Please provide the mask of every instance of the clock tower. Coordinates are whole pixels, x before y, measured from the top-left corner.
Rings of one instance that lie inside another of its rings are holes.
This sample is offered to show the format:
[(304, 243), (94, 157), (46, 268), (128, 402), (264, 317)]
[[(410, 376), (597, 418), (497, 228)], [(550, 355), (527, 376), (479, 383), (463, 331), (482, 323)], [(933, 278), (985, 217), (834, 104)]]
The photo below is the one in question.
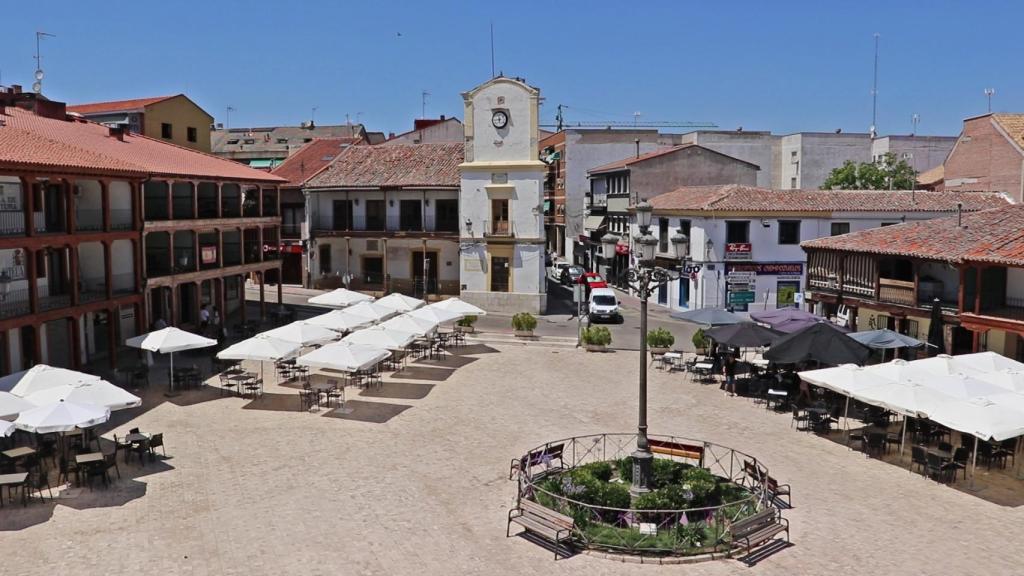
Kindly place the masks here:
[(463, 94), (465, 110), (465, 162), (460, 165), (461, 180), (460, 201), (460, 281), (462, 298), (489, 311), (543, 313), (546, 307), (545, 254), (546, 239), (543, 223), (543, 181), (547, 166), (538, 159), (538, 124), (540, 92), (520, 79), (497, 77)]

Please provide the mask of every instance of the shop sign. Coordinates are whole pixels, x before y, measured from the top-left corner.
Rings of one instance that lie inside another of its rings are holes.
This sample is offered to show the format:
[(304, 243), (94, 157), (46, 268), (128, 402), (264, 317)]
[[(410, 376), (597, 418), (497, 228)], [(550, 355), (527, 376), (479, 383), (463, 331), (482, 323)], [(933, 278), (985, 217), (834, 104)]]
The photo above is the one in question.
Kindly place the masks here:
[(803, 263), (747, 263), (733, 264), (731, 263), (727, 265), (727, 275), (744, 272), (759, 275), (784, 276), (799, 276), (803, 274)]
[(737, 260), (739, 261), (752, 259), (752, 243), (727, 243), (725, 251), (725, 260)]
[(755, 291), (730, 291), (728, 295), (728, 300), (730, 304), (747, 304), (755, 302)]

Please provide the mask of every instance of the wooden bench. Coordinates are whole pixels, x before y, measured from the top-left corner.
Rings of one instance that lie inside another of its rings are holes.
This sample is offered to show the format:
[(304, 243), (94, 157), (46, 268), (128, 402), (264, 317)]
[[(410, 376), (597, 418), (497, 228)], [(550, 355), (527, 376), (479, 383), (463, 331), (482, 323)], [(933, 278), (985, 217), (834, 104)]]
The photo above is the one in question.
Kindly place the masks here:
[(648, 441), (649, 447), (652, 453), (661, 454), (697, 460), (701, 466), (703, 466), (704, 446), (700, 445), (688, 444), (662, 440), (650, 439)]
[(764, 478), (764, 473), (759, 469), (754, 461), (749, 460), (745, 460), (743, 469), (746, 477), (750, 482), (752, 486), (763, 484)]
[(789, 542), (789, 521), (782, 517), (780, 511), (772, 506), (765, 509), (751, 516), (735, 522), (731, 526), (732, 542), (734, 546), (745, 547), (748, 555), (754, 547), (765, 542), (782, 531), (786, 533), (787, 542)]
[(513, 479), (514, 474), (517, 470), (526, 472), (534, 466), (545, 464), (557, 459), (559, 461), (560, 467), (564, 467), (563, 453), (564, 449), (564, 444), (559, 444), (551, 445), (531, 452), (523, 457), (511, 460), (509, 475), (509, 480)]
[(772, 501), (776, 499), (784, 496), (787, 506), (792, 507), (791, 498), (791, 486), (787, 484), (779, 484), (777, 480), (768, 475), (764, 475), (764, 485), (766, 490)]
[(554, 543), (554, 559), (558, 560), (558, 545), (562, 542), (570, 542), (574, 528), (574, 520), (570, 517), (551, 510), (537, 503), (520, 497), (517, 506), (509, 511), (506, 537), (510, 536), (511, 523), (515, 522), (521, 526), (527, 531), (538, 535)]

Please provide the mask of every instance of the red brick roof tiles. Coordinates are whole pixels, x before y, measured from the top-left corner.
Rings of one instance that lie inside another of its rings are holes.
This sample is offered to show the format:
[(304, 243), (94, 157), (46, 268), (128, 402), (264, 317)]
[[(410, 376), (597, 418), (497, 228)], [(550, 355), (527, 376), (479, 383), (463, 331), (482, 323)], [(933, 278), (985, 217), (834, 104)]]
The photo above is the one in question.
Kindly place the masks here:
[(91, 103), (72, 105), (67, 105), (67, 111), (82, 114), (92, 114), (110, 112), (125, 112), (142, 109), (150, 105), (175, 97), (176, 96), (161, 96), (158, 97)]
[(457, 188), (460, 184), (460, 175), (458, 167), (464, 160), (464, 146), (460, 143), (433, 143), (429, 144), (378, 146), (354, 146), (347, 149), (326, 168), (307, 181), (307, 186), (313, 188), (448, 187)]
[(110, 131), (106, 126), (72, 117), (63, 120), (43, 117), (19, 108), (7, 107), (0, 117), (3, 121), (0, 131), (0, 167), (12, 169), (55, 171), (84, 174), (200, 178), (271, 183), (282, 183), (283, 179), (235, 162), (165, 142), (134, 134), (125, 134), (122, 140), (110, 135)]
[(964, 210), (973, 211), (1010, 205), (1009, 200), (1001, 194), (989, 192), (895, 191), (813, 190), (781, 190), (735, 185), (684, 187), (649, 199), (655, 211), (753, 212), (817, 212), (821, 213), (846, 212), (948, 212), (956, 210), (958, 202), (962, 203)]
[(311, 178), (329, 164), (348, 147), (360, 142), (360, 138), (321, 138), (304, 145), (297, 151), (293, 153), (281, 164), (272, 171), (273, 174), (288, 180), (287, 186), (294, 187), (301, 187)]
[(939, 218), (865, 230), (843, 235), (807, 241), (801, 244), (805, 249), (824, 249), (938, 260), (956, 263), (969, 260), (1024, 266), (1024, 205), (1011, 205), (1006, 207), (962, 214), (961, 227), (957, 225), (957, 216)]

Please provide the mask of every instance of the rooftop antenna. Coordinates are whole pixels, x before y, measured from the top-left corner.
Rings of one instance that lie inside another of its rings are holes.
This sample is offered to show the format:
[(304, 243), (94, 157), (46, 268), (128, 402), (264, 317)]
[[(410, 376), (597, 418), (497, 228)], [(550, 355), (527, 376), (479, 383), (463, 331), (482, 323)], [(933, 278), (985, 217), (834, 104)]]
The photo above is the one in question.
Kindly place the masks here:
[(639, 123), (639, 119), (641, 115), (641, 112), (637, 111), (633, 113), (634, 122), (634, 126), (637, 126)]
[(236, 111), (234, 107), (229, 104), (226, 108), (225, 126), (225, 130), (228, 131), (230, 130), (230, 113)]
[(556, 121), (556, 130), (560, 132), (564, 127), (564, 118), (563, 111), (564, 105), (560, 104), (557, 107), (557, 111), (555, 119)]
[(425, 110), (427, 98), (430, 94), (427, 90), (423, 90), (421, 94), (421, 119), (426, 119)]
[(42, 60), (40, 47), (41, 39), (44, 37), (55, 37), (55, 35), (40, 31), (35, 32), (36, 38), (36, 53), (35, 58), (37, 62), (37, 68), (34, 75), (35, 81), (33, 84), (33, 90), (36, 94), (40, 94), (42, 90), (42, 81), (44, 77), (44, 73), (42, 67)]
[(880, 34), (875, 32), (874, 37), (874, 64), (873, 77), (872, 100), (872, 121), (870, 131), (872, 138), (874, 138), (876, 134), (877, 120), (877, 105), (878, 83), (878, 70), (879, 48), (879, 42)]
[(992, 97), (995, 93), (995, 88), (984, 88), (984, 94), (986, 95), (988, 103), (988, 113), (992, 113), (992, 107), (991, 105), (992, 101)]
[(491, 60), (491, 73), (493, 79), (495, 76), (495, 67), (494, 44), (494, 31), (493, 21), (490, 22), (490, 38)]
[(318, 108), (317, 106), (313, 106), (311, 110), (311, 123), (315, 123), (315, 115)]
[(912, 124), (912, 130), (911, 135), (915, 137), (917, 130), (920, 120), (920, 114), (914, 113), (911, 118)]

